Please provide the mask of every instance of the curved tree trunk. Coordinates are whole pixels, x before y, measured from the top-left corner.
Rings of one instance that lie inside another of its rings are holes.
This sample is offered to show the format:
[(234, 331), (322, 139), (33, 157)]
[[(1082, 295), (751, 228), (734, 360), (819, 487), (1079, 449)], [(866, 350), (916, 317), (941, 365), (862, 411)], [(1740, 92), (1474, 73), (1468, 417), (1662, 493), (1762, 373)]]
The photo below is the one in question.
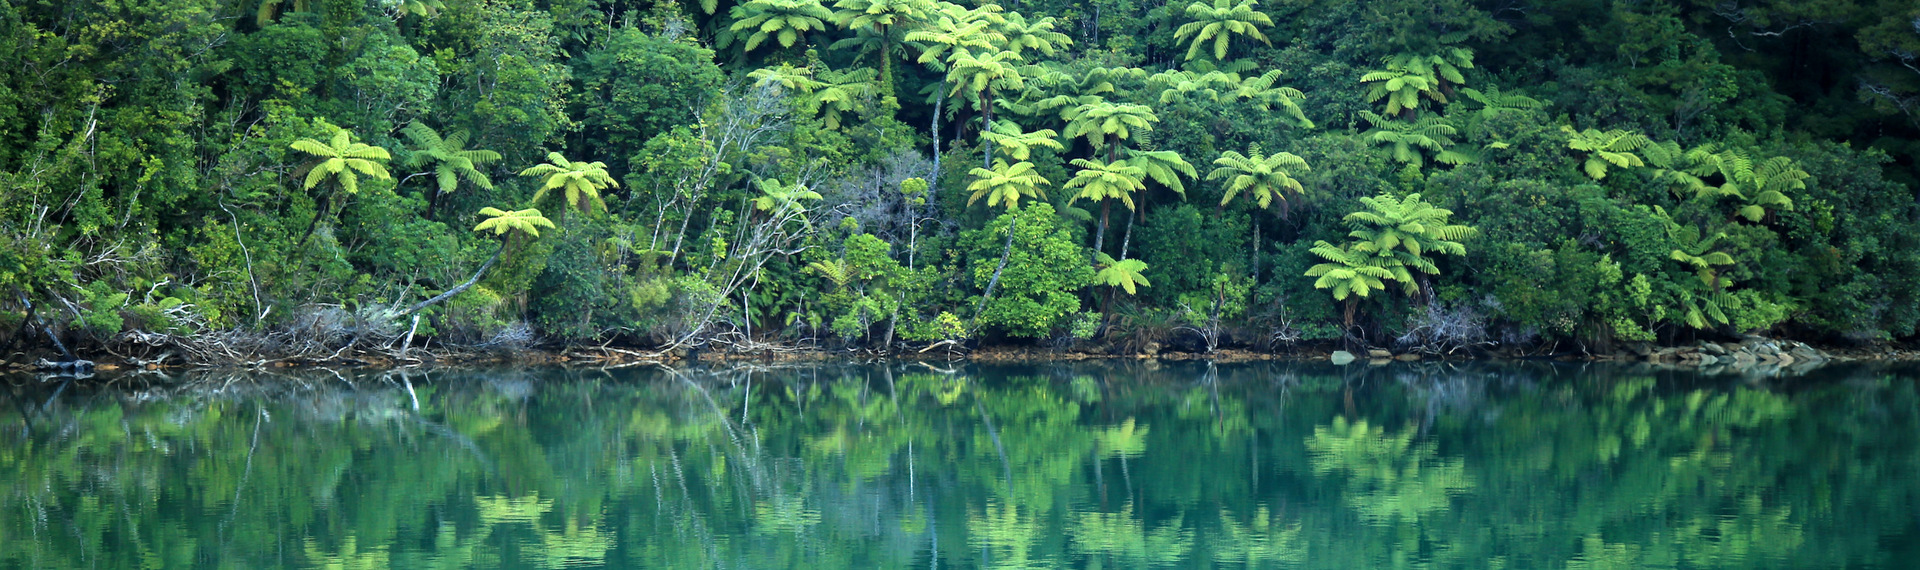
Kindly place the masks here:
[(440, 294), (409, 307), (401, 314), (408, 315), (416, 313), (421, 310), (450, 298), (472, 287), (500, 258), (507, 247), (507, 241), (503, 240), (500, 246), (496, 251), (476, 272), (469, 280)]
[(1131, 233), (1134, 226), (1134, 217), (1129, 215), (1127, 219), (1127, 227), (1123, 234), (1123, 239), (1120, 251), (1119, 259), (1123, 260), (1127, 258), (1130, 243)]
[(1018, 210), (1010, 210), (1012, 217), (1008, 229), (1008, 237), (1003, 255), (990, 279), (989, 283), (984, 292), (981, 301), (976, 309), (976, 313), (969, 323), (969, 329), (973, 329), (973, 325), (984, 310), (984, 306), (990, 298), (1009, 260), (1013, 243), (1019, 215)]

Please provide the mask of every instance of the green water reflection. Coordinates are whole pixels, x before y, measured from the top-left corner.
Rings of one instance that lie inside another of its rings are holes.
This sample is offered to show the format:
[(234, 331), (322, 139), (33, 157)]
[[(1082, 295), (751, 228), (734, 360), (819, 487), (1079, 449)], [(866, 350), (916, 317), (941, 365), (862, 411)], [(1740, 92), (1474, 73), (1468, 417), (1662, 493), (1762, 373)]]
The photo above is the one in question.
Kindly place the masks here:
[(0, 407), (0, 568), (1260, 568), (1784, 568), (1911, 567), (1920, 517), (1920, 369), (1834, 366), (1797, 377), (1702, 376), (1637, 368), (1537, 364), (1399, 365), (1378, 368), (1288, 364), (1155, 366), (1131, 364), (1025, 367), (836, 365), (722, 370), (511, 370), (474, 372), (239, 374), (119, 378), (109, 387), (14, 379)]

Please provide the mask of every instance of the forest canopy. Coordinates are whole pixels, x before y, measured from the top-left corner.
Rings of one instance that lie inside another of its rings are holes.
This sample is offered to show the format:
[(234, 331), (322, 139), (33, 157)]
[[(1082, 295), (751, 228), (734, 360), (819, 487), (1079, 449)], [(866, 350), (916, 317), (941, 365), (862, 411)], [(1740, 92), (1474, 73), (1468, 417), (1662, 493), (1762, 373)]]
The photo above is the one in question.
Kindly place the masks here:
[(1135, 348), (1165, 342), (1202, 350), (1331, 341), (1435, 351), (1511, 346), (1611, 347), (1760, 333), (1834, 342), (1883, 342), (1912, 336), (1920, 319), (1920, 9), (1908, 0), (1581, 0), (1577, 1), (1041, 0), (1013, 3), (925, 0), (27, 0), (0, 4), (0, 324), (16, 346), (41, 346), (28, 329), (45, 326), (84, 346), (189, 344), (212, 335), (331, 346), (417, 334), (450, 346), (613, 343), (647, 347), (759, 342), (884, 348), (955, 340)]

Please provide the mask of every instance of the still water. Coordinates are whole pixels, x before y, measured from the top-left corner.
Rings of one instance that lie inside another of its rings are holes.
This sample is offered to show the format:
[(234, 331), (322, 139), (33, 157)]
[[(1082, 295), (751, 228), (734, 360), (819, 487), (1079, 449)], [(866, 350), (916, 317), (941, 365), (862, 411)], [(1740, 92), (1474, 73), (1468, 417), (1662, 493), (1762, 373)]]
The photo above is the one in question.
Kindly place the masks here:
[(1920, 369), (1844, 364), (1801, 374), (1707, 376), (1626, 366), (1480, 363), (1334, 367), (1322, 364), (1128, 364), (1019, 367), (905, 364), (686, 369), (241, 373), (96, 378), (83, 385), (13, 377), (0, 398), (0, 568), (1418, 568), (1912, 568), (1920, 558)]

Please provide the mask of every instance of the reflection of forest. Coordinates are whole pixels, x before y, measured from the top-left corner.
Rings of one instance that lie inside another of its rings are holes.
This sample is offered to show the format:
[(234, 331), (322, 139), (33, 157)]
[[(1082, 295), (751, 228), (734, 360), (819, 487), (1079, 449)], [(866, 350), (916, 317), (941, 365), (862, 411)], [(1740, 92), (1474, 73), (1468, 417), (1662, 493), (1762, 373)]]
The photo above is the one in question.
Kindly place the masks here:
[(942, 370), (916, 364), (679, 371), (534, 371), (200, 376), (157, 383), (131, 376), (104, 388), (17, 380), (0, 407), (0, 568), (236, 567), (420, 568), (609, 566), (714, 568), (1083, 567), (1801, 568), (1896, 564), (1908, 558), (1920, 504), (1920, 401), (1913, 371), (1832, 368), (1802, 379), (1704, 378), (1620, 367), (1490, 364), (1334, 368), (1310, 365), (1070, 365)]

